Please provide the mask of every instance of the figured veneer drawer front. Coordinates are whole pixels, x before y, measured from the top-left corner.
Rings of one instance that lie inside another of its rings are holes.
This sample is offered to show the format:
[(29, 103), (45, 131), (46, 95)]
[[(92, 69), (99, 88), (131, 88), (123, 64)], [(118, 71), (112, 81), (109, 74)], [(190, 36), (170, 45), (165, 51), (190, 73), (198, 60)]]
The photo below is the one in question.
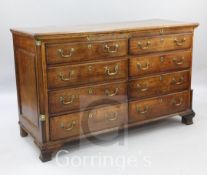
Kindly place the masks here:
[(177, 70), (186, 69), (191, 67), (192, 53), (191, 51), (180, 51), (175, 53), (161, 54), (147, 56), (143, 56), (135, 57), (130, 58), (129, 65), (129, 73), (131, 77), (136, 76), (140, 76), (145, 75), (162, 72), (172, 71)]
[(118, 40), (100, 41), (91, 42), (83, 43), (73, 43), (55, 44), (51, 44), (47, 45), (46, 50), (47, 63), (49, 64), (77, 62), (83, 61), (94, 60), (98, 58), (106, 58), (122, 56), (126, 56), (128, 53), (128, 40), (126, 39), (116, 39)]
[(116, 127), (120, 127), (127, 122), (128, 112), (128, 105), (124, 104), (120, 105), (116, 105), (108, 107), (105, 107), (88, 111), (77, 113), (70, 114), (68, 115), (58, 117), (54, 117), (50, 119), (51, 140), (56, 140), (66, 138), (75, 137), (79, 136), (93, 132)]
[(178, 35), (173, 35), (157, 36), (153, 37), (135, 38), (131, 38), (130, 41), (130, 52), (132, 55), (149, 53), (165, 51), (170, 51), (174, 50), (191, 48), (192, 46), (192, 34), (182, 34)]
[(94, 106), (99, 105), (106, 103), (122, 103), (127, 101), (127, 84), (126, 82), (122, 82), (120, 83), (111, 83), (84, 87), (78, 88), (67, 89), (55, 91), (50, 91), (49, 94), (49, 112), (52, 113), (65, 112), (73, 110), (85, 109), (90, 108)]
[(153, 118), (158, 117), (164, 115), (172, 114), (176, 113), (181, 112), (190, 108), (190, 93), (189, 91), (185, 91), (185, 92), (178, 93), (176, 94), (172, 94), (160, 97), (149, 99), (144, 100), (140, 101), (130, 102), (129, 107), (129, 122), (136, 122)]
[(96, 62), (89, 64), (84, 64), (74, 65), (68, 66), (54, 67), (48, 69), (48, 87), (51, 88), (55, 88), (69, 86), (79, 85), (87, 83), (104, 82), (106, 82), (112, 80), (123, 79), (127, 79), (128, 75), (128, 61), (126, 58), (125, 60), (111, 61), (100, 62)]
[(192, 33), (193, 31), (192, 29), (188, 28), (161, 28), (157, 29), (154, 29), (139, 31), (135, 33), (133, 33), (132, 37), (147, 37), (151, 36), (152, 37), (157, 36), (170, 35), (174, 34), (172, 35), (187, 33)]
[(140, 78), (136, 80), (131, 80), (129, 83), (129, 98), (142, 98), (151, 97), (159, 95), (161, 95), (177, 91), (181, 91), (186, 90), (190, 87), (190, 71), (185, 71), (177, 72), (165, 74), (154, 76), (152, 76), (144, 78)]

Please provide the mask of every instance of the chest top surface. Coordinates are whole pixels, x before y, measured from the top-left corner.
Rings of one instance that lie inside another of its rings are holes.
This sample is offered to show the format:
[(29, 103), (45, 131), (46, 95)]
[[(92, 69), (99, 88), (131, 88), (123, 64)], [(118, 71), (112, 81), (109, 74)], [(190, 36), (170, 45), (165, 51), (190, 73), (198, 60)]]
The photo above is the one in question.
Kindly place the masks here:
[(22, 28), (12, 29), (10, 30), (14, 33), (20, 33), (36, 37), (41, 36), (60, 35), (75, 34), (79, 33), (84, 34), (96, 33), (117, 32), (132, 32), (138, 30), (144, 30), (153, 29), (166, 28), (187, 27), (196, 27), (200, 24), (196, 23), (193, 23), (181, 22), (166, 20), (158, 19), (154, 19), (152, 20), (135, 21), (127, 22), (122, 22), (103, 24), (82, 25), (72, 26), (66, 26), (62, 27), (52, 26), (44, 27), (26, 28)]

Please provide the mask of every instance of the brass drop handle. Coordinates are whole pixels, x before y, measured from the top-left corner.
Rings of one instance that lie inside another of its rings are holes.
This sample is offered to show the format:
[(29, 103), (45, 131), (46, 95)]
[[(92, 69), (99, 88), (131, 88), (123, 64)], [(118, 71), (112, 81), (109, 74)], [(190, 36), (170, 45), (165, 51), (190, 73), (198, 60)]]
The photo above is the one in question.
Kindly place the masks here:
[(71, 96), (69, 101), (66, 101), (64, 97), (61, 96), (60, 98), (60, 102), (64, 105), (69, 105), (73, 103), (75, 99), (75, 95), (71, 95)]
[(174, 39), (175, 44), (178, 46), (184, 46), (182, 45), (186, 42), (186, 38), (184, 38), (180, 40), (176, 39)]
[(172, 80), (172, 84), (179, 85), (183, 84), (184, 80), (184, 79), (183, 75), (177, 82), (176, 78), (173, 78)]
[(110, 53), (117, 53), (118, 52), (119, 44), (116, 44), (112, 46), (108, 46), (107, 43), (104, 47), (107, 52)]
[(106, 67), (105, 68), (105, 73), (110, 76), (113, 76), (118, 74), (119, 69), (119, 65), (117, 64), (114, 69), (114, 72), (110, 72), (110, 68)]
[(114, 112), (111, 114), (106, 116), (106, 118), (110, 121), (114, 121), (118, 119), (118, 112)]
[(137, 68), (144, 71), (149, 69), (150, 65), (149, 62), (146, 62), (144, 66), (140, 63), (137, 63)]
[(180, 98), (178, 103), (177, 100), (173, 99), (172, 102), (173, 105), (178, 107), (182, 105), (183, 99), (181, 98)]
[(150, 45), (151, 47), (151, 42), (149, 41), (148, 40), (145, 46), (143, 46), (142, 42), (138, 42), (138, 47), (143, 50), (145, 50), (149, 49)]
[(69, 76), (68, 77), (64, 77), (66, 76), (61, 73), (59, 73), (58, 77), (59, 77), (61, 81), (70, 81), (72, 77), (75, 73), (76, 72), (72, 70), (72, 71), (69, 72)]
[(106, 90), (105, 91), (105, 95), (111, 97), (116, 96), (118, 94), (119, 90), (119, 88), (116, 88), (114, 92), (111, 93), (108, 89)]
[(184, 60), (184, 57), (183, 57), (179, 60), (176, 58), (173, 59), (173, 62), (177, 65), (182, 65)]
[(142, 85), (141, 86), (138, 82), (137, 87), (141, 92), (144, 92), (148, 90), (148, 84)]
[(145, 114), (149, 112), (149, 107), (147, 106), (145, 106), (143, 111), (141, 108), (142, 107), (137, 107), (137, 113), (144, 115)]
[[(118, 113), (116, 112), (111, 113), (113, 114), (108, 114), (104, 116), (108, 119), (106, 120), (113, 121), (114, 121), (118, 119)], [(93, 119), (94, 118), (94, 114), (93, 113), (89, 113), (88, 116), (89, 119)]]
[(76, 121), (71, 121), (73, 122), (69, 123), (67, 127), (66, 127), (64, 123), (62, 123), (61, 122), (60, 127), (66, 131), (70, 131), (74, 129), (75, 124), (76, 126)]
[(58, 49), (57, 51), (60, 56), (64, 58), (68, 58), (72, 56), (72, 55), (75, 50), (76, 49), (72, 48), (68, 50), (68, 54), (65, 54), (63, 50), (64, 49)]

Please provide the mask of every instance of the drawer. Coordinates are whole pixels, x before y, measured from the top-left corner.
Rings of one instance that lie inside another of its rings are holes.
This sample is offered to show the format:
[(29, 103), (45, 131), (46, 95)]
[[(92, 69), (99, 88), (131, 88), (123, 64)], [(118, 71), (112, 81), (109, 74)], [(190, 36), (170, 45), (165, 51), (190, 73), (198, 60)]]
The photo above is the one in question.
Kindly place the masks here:
[(134, 57), (130, 58), (129, 65), (129, 73), (131, 77), (136, 76), (141, 76), (155, 73), (171, 71), (186, 69), (191, 67), (192, 57), (192, 52), (190, 51), (180, 51), (175, 53), (161, 54), (145, 56)]
[(185, 34), (186, 33), (193, 33), (194, 28), (178, 27), (180, 28), (176, 27), (170, 28), (162, 27), (164, 28), (150, 29), (146, 30), (142, 30), (134, 32), (131, 36), (134, 37), (148, 37), (167, 35)]
[(57, 67), (50, 67), (48, 70), (48, 86), (51, 90), (51, 88), (66, 87), (84, 84), (88, 83), (103, 82), (111, 81), (121, 79), (127, 79), (128, 77), (128, 60), (126, 59), (124, 60), (109, 61), (101, 62), (96, 62), (89, 64), (85, 64), (73, 65)]
[(77, 42), (73, 43), (55, 44), (50, 44), (46, 46), (46, 52), (47, 62), (48, 64), (65, 63), (79, 62), (82, 61), (94, 60), (98, 58), (106, 58), (115, 57), (126, 56), (128, 53), (128, 40), (126, 39), (116, 39), (114, 40), (103, 41), (85, 42), (79, 43)]
[(138, 38), (134, 38), (130, 39), (130, 54), (134, 55), (139, 54), (151, 53), (156, 52), (169, 51), (181, 49), (187, 49), (192, 47), (192, 34), (180, 34), (178, 35), (170, 35), (160, 36), (150, 37)]
[(118, 103), (119, 104), (127, 101), (127, 84), (126, 82), (123, 82), (119, 83), (110, 83), (98, 85), (83, 87), (79, 88), (63, 89), (65, 90), (51, 91), (49, 93), (49, 111), (51, 114), (76, 110), (90, 108), (94, 106), (100, 105), (105, 103), (110, 104)]
[(190, 93), (189, 91), (185, 91), (185, 92), (178, 93), (176, 94), (172, 94), (156, 98), (132, 102), (130, 102), (129, 107), (129, 122), (137, 122), (162, 116), (163, 115), (175, 114), (176, 113), (182, 112), (190, 108)]
[(50, 119), (51, 140), (55, 140), (73, 137), (77, 137), (86, 134), (90, 134), (91, 132), (100, 131), (107, 129), (120, 127), (124, 125), (127, 121), (128, 111), (128, 105), (124, 104), (120, 105), (116, 105), (108, 107), (105, 107), (88, 111), (66, 115), (58, 117), (54, 117)]
[(137, 98), (144, 98), (156, 96), (174, 92), (179, 91), (188, 90), (186, 89), (190, 88), (190, 71), (180, 71), (182, 72), (177, 72), (148, 77), (135, 80), (131, 80), (129, 83), (129, 97), (130, 99)]

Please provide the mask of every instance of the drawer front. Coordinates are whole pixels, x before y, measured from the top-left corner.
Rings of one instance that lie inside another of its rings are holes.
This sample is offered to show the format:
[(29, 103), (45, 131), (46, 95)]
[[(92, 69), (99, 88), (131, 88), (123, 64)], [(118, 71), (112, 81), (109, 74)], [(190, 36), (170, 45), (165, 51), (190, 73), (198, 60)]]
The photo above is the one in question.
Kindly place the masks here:
[(137, 79), (138, 80), (131, 80), (129, 84), (129, 98), (133, 99), (134, 98), (144, 98), (151, 97), (159, 95), (167, 94), (173, 92), (187, 90), (190, 86), (190, 71), (180, 71), (182, 72), (178, 72), (149, 77)]
[(162, 116), (163, 115), (167, 115), (181, 112), (186, 110), (190, 108), (190, 93), (189, 91), (185, 91), (185, 92), (175, 94), (171, 94), (166, 96), (162, 96), (162, 97), (144, 100), (140, 101), (130, 102), (129, 107), (129, 122), (137, 122)]
[(134, 38), (130, 39), (130, 52), (132, 55), (150, 53), (156, 52), (169, 51), (174, 50), (191, 48), (192, 46), (192, 34), (182, 34), (180, 35), (171, 35), (151, 37), (139, 38)]
[(79, 85), (88, 83), (103, 82), (104, 82), (121, 79), (127, 79), (128, 75), (128, 60), (121, 60), (117, 61), (112, 61), (98, 62), (90, 64), (83, 64), (70, 66), (66, 66), (49, 68), (48, 71), (48, 87), (50, 88), (54, 88)]
[(190, 51), (182, 51), (180, 52), (173, 53), (167, 54), (163, 54), (147, 56), (134, 57), (130, 59), (129, 66), (129, 73), (131, 77), (136, 76), (140, 76), (145, 75), (162, 72), (172, 71), (177, 70), (186, 69), (191, 67), (192, 57), (192, 52)]
[(100, 41), (95, 42), (91, 43), (92, 42), (82, 43), (73, 43), (55, 44), (51, 44), (46, 46), (46, 52), (47, 62), (48, 64), (67, 63), (77, 62), (84, 61), (93, 60), (99, 58), (106, 58), (122, 56), (126, 56), (128, 53), (128, 41), (125, 39), (120, 39), (120, 40)]
[(68, 115), (58, 117), (54, 117), (50, 119), (51, 140), (56, 140), (73, 137), (77, 137), (81, 135), (88, 134), (92, 132), (99, 131), (103, 131), (101, 130), (119, 127), (126, 123), (127, 121), (128, 111), (128, 107), (125, 103), (121, 105), (116, 105), (108, 107), (101, 108), (83, 112), (70, 114)]
[(64, 89), (66, 90), (50, 91), (49, 94), (49, 111), (51, 114), (76, 110), (90, 108), (94, 106), (99, 105), (106, 103), (122, 103), (127, 101), (127, 85), (126, 81), (121, 83), (115, 83), (98, 85), (94, 86), (89, 86), (80, 88)]

